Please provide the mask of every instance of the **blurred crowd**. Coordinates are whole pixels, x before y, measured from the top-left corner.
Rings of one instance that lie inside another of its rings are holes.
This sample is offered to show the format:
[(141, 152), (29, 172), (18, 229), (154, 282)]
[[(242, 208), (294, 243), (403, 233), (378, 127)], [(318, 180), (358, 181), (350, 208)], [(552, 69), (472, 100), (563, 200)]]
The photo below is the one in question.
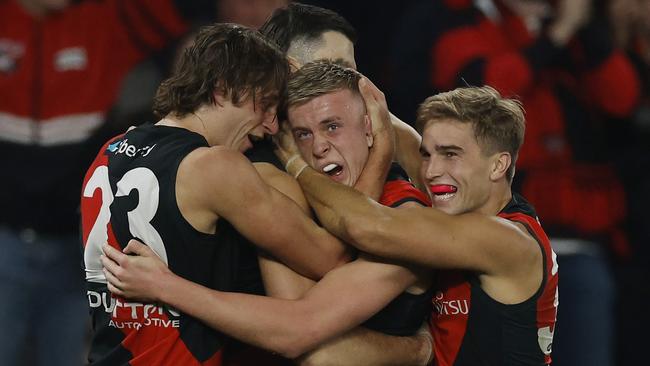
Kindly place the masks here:
[[(406, 122), (414, 121), (417, 105), (429, 95), (467, 85), (490, 85), (506, 96), (518, 96), (526, 109), (527, 128), (524, 146), (518, 159), (513, 187), (533, 204), (557, 254), (560, 267), (560, 305), (553, 349), (553, 365), (632, 365), (644, 360), (645, 332), (650, 316), (639, 306), (650, 300), (650, 250), (650, 226), (645, 221), (645, 208), (650, 206), (650, 0), (460, 0), (350, 1), (301, 1), (335, 10), (351, 22), (360, 34), (356, 52), (358, 68), (385, 92), (390, 110)], [(0, 150), (4, 174), (0, 186), (0, 320), (4, 329), (0, 334), (0, 365), (83, 365), (88, 322), (79, 233), (79, 195), (84, 172), (103, 141), (131, 126), (155, 121), (150, 105), (157, 86), (173, 66), (177, 54), (201, 25), (212, 22), (233, 22), (256, 28), (288, 0), (0, 0)]]

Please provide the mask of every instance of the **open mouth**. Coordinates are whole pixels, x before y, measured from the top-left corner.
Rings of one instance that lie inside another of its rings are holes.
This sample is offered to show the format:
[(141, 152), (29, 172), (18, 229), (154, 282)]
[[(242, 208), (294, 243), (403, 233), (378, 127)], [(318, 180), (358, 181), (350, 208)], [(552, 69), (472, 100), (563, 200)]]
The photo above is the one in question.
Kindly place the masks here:
[(442, 184), (435, 185), (430, 185), (429, 188), (432, 194), (434, 199), (439, 200), (448, 200), (454, 197), (457, 191), (457, 187), (452, 185)]
[(339, 165), (334, 163), (330, 163), (322, 168), (323, 173), (324, 173), (330, 176), (336, 176), (340, 175), (343, 169), (343, 167)]

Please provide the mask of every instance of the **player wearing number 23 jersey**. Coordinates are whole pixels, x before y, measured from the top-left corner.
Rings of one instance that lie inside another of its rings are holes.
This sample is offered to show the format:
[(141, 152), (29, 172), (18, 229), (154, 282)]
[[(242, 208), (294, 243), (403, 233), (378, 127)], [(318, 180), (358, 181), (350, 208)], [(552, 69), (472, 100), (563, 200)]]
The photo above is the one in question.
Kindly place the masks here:
[(149, 304), (130, 301), (114, 296), (108, 291), (100, 260), (101, 245), (106, 242), (117, 248), (123, 248), (131, 238), (137, 238), (147, 243), (168, 265), (172, 271), (194, 282), (213, 288), (228, 289), (227, 279), (232, 268), (216, 267), (211, 263), (229, 263), (219, 258), (227, 255), (228, 245), (217, 245), (219, 236), (198, 232), (185, 220), (179, 209), (176, 199), (176, 177), (178, 166), (187, 154), (200, 147), (209, 146), (203, 136), (182, 128), (149, 125), (134, 129), (109, 141), (101, 150), (88, 171), (83, 184), (81, 207), (87, 292), (94, 331), (89, 358), (92, 365), (220, 365), (222, 341), (218, 333), (196, 320), (162, 304)]

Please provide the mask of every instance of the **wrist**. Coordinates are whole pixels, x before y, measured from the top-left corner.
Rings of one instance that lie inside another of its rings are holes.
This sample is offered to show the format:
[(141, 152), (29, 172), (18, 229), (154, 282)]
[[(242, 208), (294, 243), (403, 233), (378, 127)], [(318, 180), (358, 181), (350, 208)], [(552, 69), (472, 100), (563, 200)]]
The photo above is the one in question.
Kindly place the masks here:
[[(165, 303), (170, 305), (175, 306), (173, 299), (174, 299), (175, 290), (178, 286), (178, 281), (180, 278), (170, 271), (166, 271), (161, 274), (158, 282), (161, 286), (155, 286), (152, 294), (153, 300), (158, 302)], [(182, 285), (179, 287), (182, 288)]]
[(285, 171), (296, 179), (297, 179), (300, 174), (306, 169), (308, 165), (302, 158), (298, 153), (287, 160), (287, 162), (285, 165)]

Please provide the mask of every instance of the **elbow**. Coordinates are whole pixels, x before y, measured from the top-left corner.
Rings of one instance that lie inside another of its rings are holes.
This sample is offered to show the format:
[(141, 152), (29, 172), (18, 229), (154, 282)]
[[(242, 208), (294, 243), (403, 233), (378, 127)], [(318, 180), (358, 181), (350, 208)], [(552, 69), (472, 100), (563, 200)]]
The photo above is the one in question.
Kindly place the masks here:
[(314, 349), (318, 344), (318, 333), (305, 329), (301, 331), (292, 332), (292, 334), (283, 336), (273, 348), (272, 351), (276, 352), (286, 358), (295, 359)]
[(311, 303), (304, 301), (298, 301), (302, 306), (295, 307), (291, 309), (287, 309), (292, 316), (287, 321), (283, 321), (281, 329), (276, 328), (274, 333), (265, 339), (270, 342), (266, 345), (268, 349), (290, 359), (294, 359), (310, 351), (324, 341), (327, 335), (324, 331), (325, 327), (319, 316), (320, 310)]

